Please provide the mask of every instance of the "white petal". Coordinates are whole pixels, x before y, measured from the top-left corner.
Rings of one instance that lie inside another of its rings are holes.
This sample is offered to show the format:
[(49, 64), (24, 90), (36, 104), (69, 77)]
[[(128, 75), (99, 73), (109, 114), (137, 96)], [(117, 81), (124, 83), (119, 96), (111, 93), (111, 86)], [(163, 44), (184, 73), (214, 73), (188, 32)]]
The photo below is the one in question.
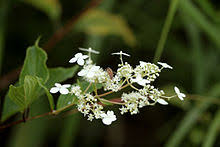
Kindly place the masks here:
[(76, 57), (72, 57), (74, 58), (70, 59), (69, 63), (73, 63), (77, 61), (77, 58)]
[(185, 97), (187, 96), (183, 93), (180, 93), (181, 97)]
[(59, 83), (55, 83), (56, 88), (57, 87), (60, 87), (63, 86)]
[(82, 59), (85, 59), (89, 57), (88, 55), (84, 55), (83, 54)]
[(60, 89), (60, 93), (65, 95), (69, 93), (69, 90), (63, 87)]
[(175, 85), (174, 89), (177, 94), (181, 93), (180, 92), (180, 91)]
[(164, 100), (159, 98), (158, 100), (157, 98), (157, 102), (163, 105), (168, 105), (168, 103)]
[(50, 93), (57, 93), (58, 92), (60, 88), (56, 87), (54, 87), (50, 89)]
[(72, 86), (69, 84), (63, 84), (65, 85), (61, 85), (66, 88), (68, 88)]
[(183, 101), (184, 100), (182, 96), (181, 95), (177, 95), (179, 99)]
[(82, 53), (79, 53), (75, 54), (75, 57), (78, 58), (82, 57)]
[(83, 71), (82, 69), (79, 73), (78, 71), (78, 76), (85, 76), (87, 73), (87, 71), (83, 69)]
[(84, 63), (84, 59), (80, 58), (77, 60), (77, 63), (82, 66), (83, 64), (84, 66), (85, 61)]

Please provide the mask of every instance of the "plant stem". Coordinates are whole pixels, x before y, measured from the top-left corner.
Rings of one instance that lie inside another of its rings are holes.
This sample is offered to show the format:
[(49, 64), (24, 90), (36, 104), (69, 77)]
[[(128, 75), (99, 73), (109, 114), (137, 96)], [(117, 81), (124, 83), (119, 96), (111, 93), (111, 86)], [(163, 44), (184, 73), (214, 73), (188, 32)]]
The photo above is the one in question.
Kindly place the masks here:
[(175, 13), (176, 12), (179, 0), (171, 0), (171, 2), (169, 8), (168, 13), (166, 17), (165, 23), (163, 27), (161, 35), (157, 46), (156, 51), (154, 58), (154, 63), (157, 63), (159, 61), (163, 51), (165, 43), (167, 39), (168, 34), (173, 20)]

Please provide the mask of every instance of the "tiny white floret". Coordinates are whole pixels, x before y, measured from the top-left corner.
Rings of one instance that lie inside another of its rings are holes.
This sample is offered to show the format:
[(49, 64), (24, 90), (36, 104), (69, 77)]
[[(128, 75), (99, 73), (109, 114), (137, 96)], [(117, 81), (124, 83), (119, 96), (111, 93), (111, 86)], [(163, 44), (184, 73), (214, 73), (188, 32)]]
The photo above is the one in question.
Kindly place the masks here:
[(77, 64), (82, 65), (80, 66), (84, 65), (85, 61), (84, 60), (90, 56), (84, 55), (82, 53), (78, 53), (76, 54), (75, 55), (72, 59), (70, 59), (69, 63), (72, 63), (77, 62)]
[(55, 93), (60, 92), (61, 94), (65, 94), (64, 95), (69, 93), (69, 90), (66, 88), (68, 88), (72, 85), (68, 84), (61, 85), (60, 83), (59, 83), (55, 83), (55, 87), (52, 87), (50, 90), (51, 93)]
[(116, 114), (115, 116), (113, 111), (107, 111), (106, 115), (105, 113), (101, 114), (102, 120), (102, 121), (105, 125), (109, 125), (114, 121), (116, 120)]
[(168, 105), (168, 101), (167, 103), (164, 99), (159, 98), (158, 100), (157, 98), (157, 102), (163, 105)]
[(91, 47), (87, 49), (85, 48), (79, 48), (79, 50), (84, 51), (91, 53), (97, 54), (101, 53), (99, 51), (93, 50)]
[(120, 52), (112, 53), (112, 55), (124, 55), (130, 57), (130, 55), (121, 51)]
[(185, 94), (180, 92), (179, 88), (176, 87), (176, 86), (174, 87), (175, 93), (176, 93), (178, 98), (183, 101), (184, 99), (183, 98), (187, 96)]
[(166, 63), (158, 62), (156, 62), (164, 68), (174, 69), (172, 68), (174, 67), (172, 67)]

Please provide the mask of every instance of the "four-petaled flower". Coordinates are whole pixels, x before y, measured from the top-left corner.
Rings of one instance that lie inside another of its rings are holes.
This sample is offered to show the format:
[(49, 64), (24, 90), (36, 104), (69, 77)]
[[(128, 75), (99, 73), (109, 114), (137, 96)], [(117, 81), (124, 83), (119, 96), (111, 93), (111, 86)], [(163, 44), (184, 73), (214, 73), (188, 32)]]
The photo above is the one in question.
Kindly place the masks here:
[(179, 88), (175, 87), (174, 86), (175, 93), (176, 93), (178, 98), (183, 101), (185, 99), (183, 99), (186, 95), (185, 94), (180, 92)]
[(89, 52), (90, 53), (99, 54), (101, 52), (99, 52), (95, 50), (94, 51), (91, 47), (87, 49), (85, 48), (79, 48), (79, 50)]
[(150, 81), (149, 80), (142, 78), (143, 77), (139, 74), (137, 74), (136, 79), (131, 79), (133, 83), (134, 82), (135, 82), (142, 86), (147, 86), (145, 85), (150, 83)]
[(105, 125), (109, 125), (114, 121), (116, 120), (116, 114), (115, 116), (113, 111), (107, 111), (107, 114), (103, 113), (102, 115), (101, 113), (102, 121)]
[(156, 62), (164, 68), (174, 69), (172, 68), (174, 67), (172, 67), (166, 63), (158, 62)]
[(82, 53), (78, 53), (74, 55), (76, 56), (69, 60), (71, 61), (68, 62), (72, 63), (77, 62), (77, 64), (82, 65), (80, 66), (84, 65), (85, 61), (83, 60), (87, 58), (90, 56), (84, 55)]
[(120, 52), (112, 53), (112, 55), (124, 55), (130, 57), (130, 55), (121, 51)]
[(51, 93), (55, 93), (60, 92), (60, 93), (65, 95), (69, 93), (69, 90), (66, 88), (68, 88), (72, 85), (68, 84), (66, 84), (62, 85), (58, 83), (55, 83), (55, 87), (52, 87), (50, 90)]

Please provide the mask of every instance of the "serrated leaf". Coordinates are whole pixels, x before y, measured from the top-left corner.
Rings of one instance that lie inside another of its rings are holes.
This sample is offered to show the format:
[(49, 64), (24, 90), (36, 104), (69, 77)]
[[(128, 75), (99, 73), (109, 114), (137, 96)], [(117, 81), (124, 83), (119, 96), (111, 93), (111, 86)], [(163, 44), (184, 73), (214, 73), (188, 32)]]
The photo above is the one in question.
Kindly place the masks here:
[(49, 75), (50, 75), (48, 80), (45, 85), (46, 85), (46, 86), (48, 89), (54, 86), (55, 82), (56, 83), (62, 82), (74, 76), (79, 67), (77, 66), (73, 66), (75, 67), (67, 68), (60, 67), (56, 68), (50, 68), (49, 71)]
[(78, 22), (76, 26), (78, 30), (79, 30), (86, 33), (94, 35), (106, 36), (107, 35), (117, 35), (123, 38), (123, 39), (128, 45), (133, 46), (136, 44), (136, 40), (134, 36), (134, 35), (126, 22), (122, 17), (112, 14), (109, 13), (102, 10), (99, 10), (95, 9), (87, 12)]
[(74, 94), (69, 94), (65, 95), (60, 95), (58, 99), (57, 106), (56, 110), (57, 109), (58, 110), (64, 108), (66, 106), (76, 102), (77, 98)]
[(58, 0), (20, 0), (23, 1), (25, 3), (29, 4), (43, 12), (47, 14), (50, 18), (50, 19), (55, 20), (59, 19), (61, 14), (61, 6)]
[(40, 78), (45, 82), (48, 80), (49, 76), (49, 72), (46, 65), (47, 56), (46, 52), (42, 49), (38, 47), (38, 40), (37, 40), (34, 46), (28, 48), (27, 51), (23, 67), (20, 74), (19, 80), (19, 84), (22, 85), (24, 83), (24, 79), (26, 75), (36, 76)]

